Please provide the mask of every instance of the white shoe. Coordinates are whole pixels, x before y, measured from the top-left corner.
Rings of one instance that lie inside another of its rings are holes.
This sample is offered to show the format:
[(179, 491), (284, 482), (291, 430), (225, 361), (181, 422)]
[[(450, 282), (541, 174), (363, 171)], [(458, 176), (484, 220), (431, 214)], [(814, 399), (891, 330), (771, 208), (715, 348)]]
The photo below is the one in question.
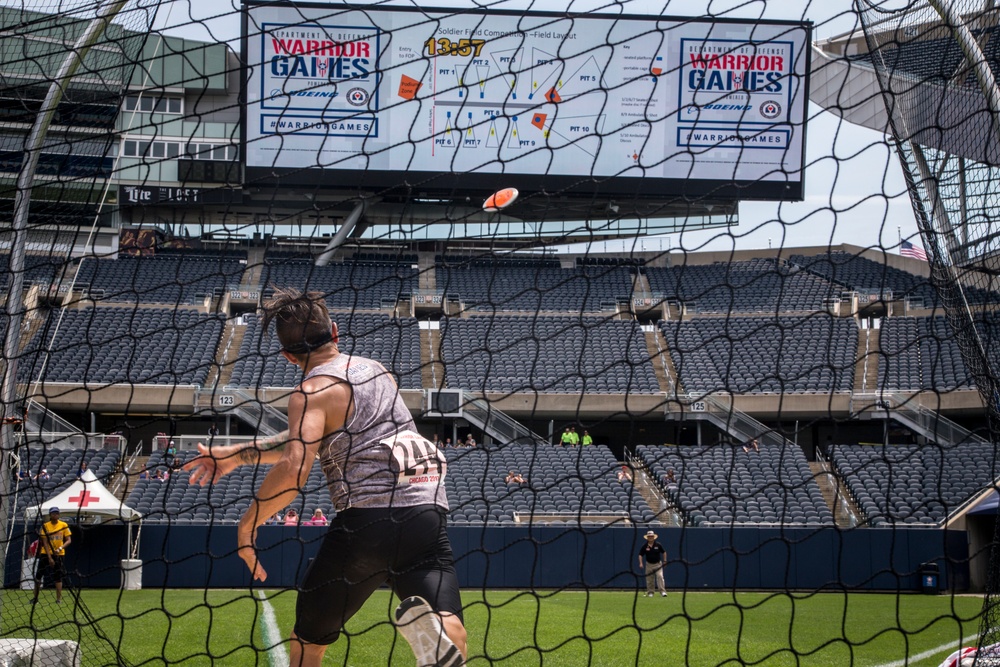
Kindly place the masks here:
[(665, 592), (661, 592), (661, 596), (663, 597), (667, 597), (667, 593)]
[(652, 592), (647, 592), (646, 595), (648, 597), (653, 597), (654, 595), (654, 593)]
[(424, 599), (418, 596), (413, 596), (402, 601), (395, 611), (394, 624), (412, 648), (418, 667), (463, 667), (466, 663), (461, 653), (445, 632), (443, 625), (439, 617)]

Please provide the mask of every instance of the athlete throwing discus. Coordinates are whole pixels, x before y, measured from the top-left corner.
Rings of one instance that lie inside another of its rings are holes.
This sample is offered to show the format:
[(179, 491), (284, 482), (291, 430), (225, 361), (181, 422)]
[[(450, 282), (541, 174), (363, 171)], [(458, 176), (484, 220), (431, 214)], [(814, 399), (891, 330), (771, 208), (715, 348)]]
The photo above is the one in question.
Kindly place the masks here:
[(291, 647), (292, 667), (319, 666), (328, 645), (337, 640), (343, 627), (377, 588), (387, 581), (401, 601), (392, 620), (413, 649), (418, 665), (464, 666), (467, 643), (458, 584), (446, 528), (447, 501), (444, 484), (446, 460), (432, 443), (419, 435), (390, 373), (378, 361), (339, 353), (337, 331), (320, 293), (281, 289), (264, 307), (264, 328), (274, 322), (283, 358), (301, 368), (305, 378), (288, 399), (289, 430), (272, 438), (226, 446), (198, 446), (200, 456), (185, 465), (191, 484), (211, 484), (241, 465), (273, 464), (238, 527), (238, 551), (255, 579), (264, 581), (268, 575), (255, 550), (256, 529), (296, 498), (316, 460), (322, 466), (336, 513), (318, 553), (300, 583)]

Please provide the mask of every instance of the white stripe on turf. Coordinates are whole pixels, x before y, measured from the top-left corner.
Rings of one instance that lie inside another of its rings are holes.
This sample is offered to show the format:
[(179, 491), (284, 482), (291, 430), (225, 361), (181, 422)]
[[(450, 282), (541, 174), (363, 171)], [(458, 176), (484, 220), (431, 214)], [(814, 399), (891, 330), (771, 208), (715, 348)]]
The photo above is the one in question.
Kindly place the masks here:
[(912, 665), (920, 661), (940, 653), (945, 653), (950, 654), (962, 646), (969, 645), (974, 640), (978, 639), (978, 633), (963, 637), (958, 647), (950, 642), (909, 657), (905, 659), (882, 664), (875, 667), (904, 667)]
[(265, 645), (269, 647), (268, 654), (269, 662), (272, 667), (289, 667), (289, 658), (278, 628), (278, 624), (273, 607), (268, 601), (264, 591), (257, 589), (256, 594), (262, 603), (262, 631)]

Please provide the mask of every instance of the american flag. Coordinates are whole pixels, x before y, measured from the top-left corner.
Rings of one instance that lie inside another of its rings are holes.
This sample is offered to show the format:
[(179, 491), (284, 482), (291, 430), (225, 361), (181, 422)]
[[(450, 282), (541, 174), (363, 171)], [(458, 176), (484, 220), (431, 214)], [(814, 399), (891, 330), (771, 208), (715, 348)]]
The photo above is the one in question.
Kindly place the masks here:
[(925, 251), (909, 242), (904, 240), (901, 244), (900, 249), (900, 255), (926, 261), (928, 261), (928, 257)]

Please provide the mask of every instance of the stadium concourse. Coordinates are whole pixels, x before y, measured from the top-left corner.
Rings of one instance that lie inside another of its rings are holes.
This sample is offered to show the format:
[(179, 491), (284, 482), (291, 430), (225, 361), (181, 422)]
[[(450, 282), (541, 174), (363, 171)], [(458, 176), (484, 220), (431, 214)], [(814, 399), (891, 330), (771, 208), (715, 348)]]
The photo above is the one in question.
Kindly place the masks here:
[[(590, 524), (594, 525), (867, 527), (899, 525), (962, 529), (994, 475), (976, 432), (982, 428), (981, 405), (952, 338), (940, 334), (942, 320), (922, 261), (851, 247), (728, 254), (652, 254), (627, 259), (523, 254), (430, 256), (346, 251), (327, 267), (313, 266), (306, 247), (296, 252), (257, 245), (222, 249), (207, 245), (127, 257), (82, 260), (42, 279), (75, 286), (55, 295), (35, 291), (22, 342), (20, 379), (33, 399), (72, 423), (123, 433), (121, 450), (80, 449), (77, 440), (47, 432), (45, 449), (30, 440), (22, 452), (16, 507), (26, 507), (70, 484), (84, 460), (151, 524), (232, 524), (248, 506), (260, 475), (236, 473), (211, 490), (189, 487), (176, 467), (215, 422), (222, 425), (220, 440), (255, 434), (254, 416), (239, 405), (257, 396), (280, 411), (297, 376), (253, 311), (271, 288), (293, 283), (323, 292), (341, 331), (341, 350), (378, 359), (393, 371), (424, 435), (459, 440), (471, 433), (481, 446), (448, 450), (453, 525)], [(464, 400), (484, 400), (544, 442), (506, 445), (488, 425), (462, 418), (436, 418), (426, 405), (426, 390), (462, 389)], [(294, 505), (306, 517), (316, 508), (333, 514), (320, 472), (316, 469)], [(589, 429), (597, 445), (589, 449), (556, 448), (564, 424)], [(502, 477), (514, 468), (527, 478), (524, 486), (505, 484)], [(621, 464), (631, 467), (635, 483), (618, 479)], [(117, 414), (127, 401), (140, 417)], [(982, 290), (974, 295), (985, 302), (997, 295)], [(38, 259), (34, 271), (56, 270)], [(262, 282), (269, 289), (245, 298)], [(758, 438), (760, 451), (742, 446)]]

